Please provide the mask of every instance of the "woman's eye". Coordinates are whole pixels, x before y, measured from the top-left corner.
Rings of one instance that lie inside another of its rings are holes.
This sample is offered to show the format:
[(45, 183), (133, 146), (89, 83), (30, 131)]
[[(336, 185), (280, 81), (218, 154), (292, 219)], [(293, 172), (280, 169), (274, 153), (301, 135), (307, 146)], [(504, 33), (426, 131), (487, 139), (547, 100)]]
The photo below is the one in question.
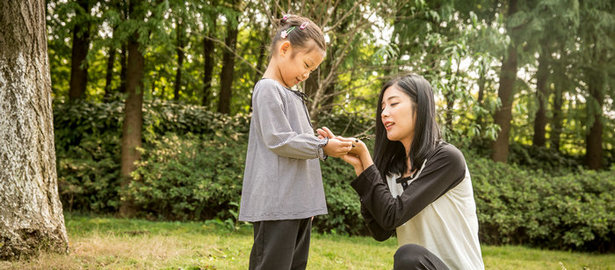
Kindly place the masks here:
[(397, 105), (398, 104), (400, 103), (392, 103), (391, 105), (392, 107)]

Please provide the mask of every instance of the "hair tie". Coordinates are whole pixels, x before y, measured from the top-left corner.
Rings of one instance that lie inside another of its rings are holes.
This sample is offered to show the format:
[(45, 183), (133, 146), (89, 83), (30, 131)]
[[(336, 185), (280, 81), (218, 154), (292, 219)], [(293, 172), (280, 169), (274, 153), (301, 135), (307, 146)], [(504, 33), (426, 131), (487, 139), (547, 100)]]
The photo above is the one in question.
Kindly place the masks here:
[(307, 26), (309, 22), (305, 22), (301, 24), (300, 29), (300, 30), (304, 30)]
[(281, 18), (281, 22), (286, 22), (289, 17), (289, 15), (284, 15), (282, 19)]

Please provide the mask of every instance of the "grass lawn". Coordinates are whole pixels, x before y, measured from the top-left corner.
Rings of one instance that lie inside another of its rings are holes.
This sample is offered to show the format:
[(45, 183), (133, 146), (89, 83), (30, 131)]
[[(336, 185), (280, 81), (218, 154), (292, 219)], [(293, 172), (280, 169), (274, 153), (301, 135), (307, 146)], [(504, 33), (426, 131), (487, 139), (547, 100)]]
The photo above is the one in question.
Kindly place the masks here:
[[(153, 222), (141, 220), (100, 217), (72, 216), (67, 213), (66, 224), (70, 242), (70, 251), (68, 255), (52, 254), (42, 254), (35, 258), (13, 262), (0, 261), (0, 269), (247, 269), (250, 250), (252, 242), (252, 230), (250, 226), (244, 226), (239, 231), (231, 232), (220, 226), (196, 222)], [(367, 237), (350, 237), (335, 235), (312, 234), (312, 239), (308, 269), (392, 269), (392, 256), (396, 249), (396, 239), (379, 242)], [(601, 255), (560, 251), (551, 251), (515, 246), (481, 246), (486, 269), (615, 269), (615, 254)]]

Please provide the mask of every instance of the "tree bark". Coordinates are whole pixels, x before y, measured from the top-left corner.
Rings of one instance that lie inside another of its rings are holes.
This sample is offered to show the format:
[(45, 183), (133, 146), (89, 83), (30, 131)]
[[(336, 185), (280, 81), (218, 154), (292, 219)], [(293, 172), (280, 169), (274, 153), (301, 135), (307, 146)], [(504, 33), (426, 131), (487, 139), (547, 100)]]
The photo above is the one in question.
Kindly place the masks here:
[[(88, 53), (90, 40), (89, 25), (87, 18), (85, 23), (76, 23), (73, 29), (73, 38), (71, 64), (71, 73), (69, 95), (69, 99), (72, 100), (83, 98), (86, 90), (88, 73), (88, 67), (86, 57)], [(78, 17), (85, 17), (89, 16), (90, 10), (90, 6), (87, 0), (81, 0), (77, 2), (83, 10), (83, 14), (79, 14)]]
[(508, 48), (508, 55), (502, 64), (500, 76), (500, 84), (498, 90), (498, 96), (501, 101), (501, 107), (496, 110), (494, 117), (494, 123), (500, 127), (500, 130), (496, 139), (492, 147), (493, 152), (491, 157), (495, 161), (507, 163), (507, 161), (509, 150), (509, 135), (511, 124), (510, 122), (512, 118), (512, 105), (514, 93), (514, 83), (516, 79), (517, 67), (517, 55), (516, 48), (511, 44)]
[[(203, 91), (202, 106), (209, 107), (209, 98), (210, 96), (213, 77), (213, 71), (215, 62), (214, 55), (215, 45), (213, 41), (208, 38), (213, 38), (215, 35), (216, 24), (217, 20), (214, 18), (218, 15), (209, 14), (213, 17), (212, 20), (212, 24), (208, 28), (207, 33), (203, 40), (204, 66), (204, 75), (203, 79), (204, 85)], [(213, 2), (212, 5), (216, 5)]]
[(119, 89), (120, 93), (126, 93), (127, 63), (127, 50), (128, 50), (126, 45), (123, 45), (121, 49), (120, 60), (120, 85)]
[[(262, 72), (266, 56), (268, 43), (269, 39), (268, 40), (269, 29), (271, 24), (272, 23), (268, 22), (266, 27), (262, 30), (263, 36), (262, 34), (263, 39), (261, 41), (259, 48), (257, 63), (255, 67), (256, 69), (261, 71), (260, 74), (257, 70), (254, 72), (253, 81), (253, 88), (260, 79), (261, 81), (263, 72)], [(252, 112), (252, 103), (250, 101), (249, 105), (249, 112)], [(253, 93), (251, 91), (250, 100), (251, 101), (252, 99), (252, 95)]]
[[(121, 143), (121, 169), (120, 173), (122, 180), (122, 189), (126, 189), (132, 180), (131, 174), (135, 169), (135, 162), (140, 159), (140, 154), (137, 148), (141, 147), (142, 133), (142, 109), (144, 86), (143, 82), (145, 61), (138, 42), (139, 35), (136, 31), (128, 42), (128, 47), (127, 77), (126, 86), (127, 96), (125, 102), (125, 115), (123, 123)], [(132, 200), (127, 198), (122, 200), (120, 208), (120, 215), (126, 217), (134, 216), (136, 209)], [(136, 19), (143, 16), (137, 15), (133, 17), (130, 13), (132, 18)], [(130, 11), (135, 10), (131, 6)], [(135, 5), (132, 1), (130, 5)]]
[(62, 205), (58, 195), (51, 92), (51, 83), (47, 50), (45, 11), (45, 1), (0, 1), (0, 69), (0, 136), (2, 142), (0, 146), (0, 260), (17, 259), (34, 255), (40, 251), (67, 252), (68, 242), (64, 221)]
[(236, 50), (236, 47), (238, 31), (237, 15), (235, 15), (235, 20), (227, 20), (227, 36), (225, 40), (226, 45), (233, 51), (225, 50), (223, 57), (223, 65), (220, 76), (221, 83), (218, 105), (218, 112), (226, 114), (230, 114), (230, 106), (232, 95), (232, 85), (234, 73), (235, 56), (233, 52)]
[(534, 125), (533, 146), (544, 147), (546, 143), (546, 126), (547, 122), (546, 111), (546, 101), (548, 98), (547, 80), (549, 76), (549, 65), (548, 61), (549, 53), (545, 51), (540, 54), (539, 59), (539, 64), (537, 74), (537, 91), (536, 95), (538, 104), (538, 109), (535, 115)]
[[(501, 107), (496, 110), (494, 117), (494, 123), (500, 127), (500, 130), (496, 139), (492, 146), (492, 153), (491, 157), (494, 161), (506, 163), (507, 161), (509, 150), (509, 134), (511, 125), (512, 113), (512, 106), (514, 94), (514, 85), (516, 78), (517, 68), (517, 52), (515, 39), (513, 38), (507, 49), (507, 55), (503, 60), (500, 76), (498, 95), (501, 101)], [(508, 17), (512, 16), (517, 11), (516, 0), (509, 0)], [(511, 36), (515, 34), (512, 32)]]
[(556, 150), (556, 151), (560, 152), (561, 139), (561, 135), (563, 128), (563, 111), (562, 113), (563, 97), (562, 84), (556, 82), (555, 92), (554, 90), (553, 109), (552, 127), (550, 135), (551, 148)]
[[(203, 79), (204, 85), (203, 91), (202, 106), (209, 106), (209, 98), (211, 90), (212, 82), (213, 78), (214, 58), (214, 54), (215, 46), (213, 41), (206, 37), (203, 39), (204, 57), (204, 75)], [(215, 29), (215, 20), (213, 20), (213, 24), (208, 32), (208, 37), (213, 37), (214, 31), (211, 29)]]
[[(602, 79), (600, 74), (596, 74), (596, 76), (589, 76), (588, 84), (591, 97), (588, 101), (587, 107), (588, 115), (587, 124), (592, 123), (592, 124), (586, 137), (586, 151), (585, 162), (589, 169), (598, 170), (602, 168), (602, 158), (603, 154), (602, 145), (602, 135), (603, 131), (602, 116), (602, 109), (604, 101), (604, 95), (600, 88)], [(591, 73), (596, 72), (592, 70)]]
[(177, 39), (177, 44), (176, 51), (178, 60), (178, 64), (176, 74), (174, 89), (174, 99), (175, 101), (179, 100), (181, 87), (181, 80), (183, 64), (184, 56), (183, 32), (181, 20), (178, 20), (178, 23), (176, 31)]
[(108, 100), (111, 96), (111, 87), (113, 76), (113, 68), (115, 60), (116, 50), (115, 48), (111, 47), (109, 47), (109, 53), (106, 71), (106, 79), (104, 96), (104, 100)]

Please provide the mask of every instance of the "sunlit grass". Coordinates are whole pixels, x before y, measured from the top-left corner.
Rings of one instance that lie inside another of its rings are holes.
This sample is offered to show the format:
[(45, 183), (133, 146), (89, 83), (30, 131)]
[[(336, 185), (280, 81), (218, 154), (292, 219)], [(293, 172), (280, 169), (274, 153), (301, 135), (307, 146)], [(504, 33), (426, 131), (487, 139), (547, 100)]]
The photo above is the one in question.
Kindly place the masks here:
[[(66, 221), (70, 242), (70, 251), (69, 255), (53, 254), (42, 254), (35, 258), (14, 262), (0, 262), (0, 269), (247, 269), (250, 250), (252, 242), (252, 231), (250, 226), (243, 226), (238, 231), (232, 232), (216, 225), (197, 222), (153, 222), (141, 220), (98, 217), (72, 216), (68, 215)], [(395, 238), (381, 243), (367, 237), (349, 237), (337, 235), (312, 234), (312, 237), (308, 269), (392, 269), (392, 258), (397, 246)], [(615, 269), (615, 254), (602, 255), (572, 252), (543, 250), (516, 246), (482, 246), (486, 269)]]

